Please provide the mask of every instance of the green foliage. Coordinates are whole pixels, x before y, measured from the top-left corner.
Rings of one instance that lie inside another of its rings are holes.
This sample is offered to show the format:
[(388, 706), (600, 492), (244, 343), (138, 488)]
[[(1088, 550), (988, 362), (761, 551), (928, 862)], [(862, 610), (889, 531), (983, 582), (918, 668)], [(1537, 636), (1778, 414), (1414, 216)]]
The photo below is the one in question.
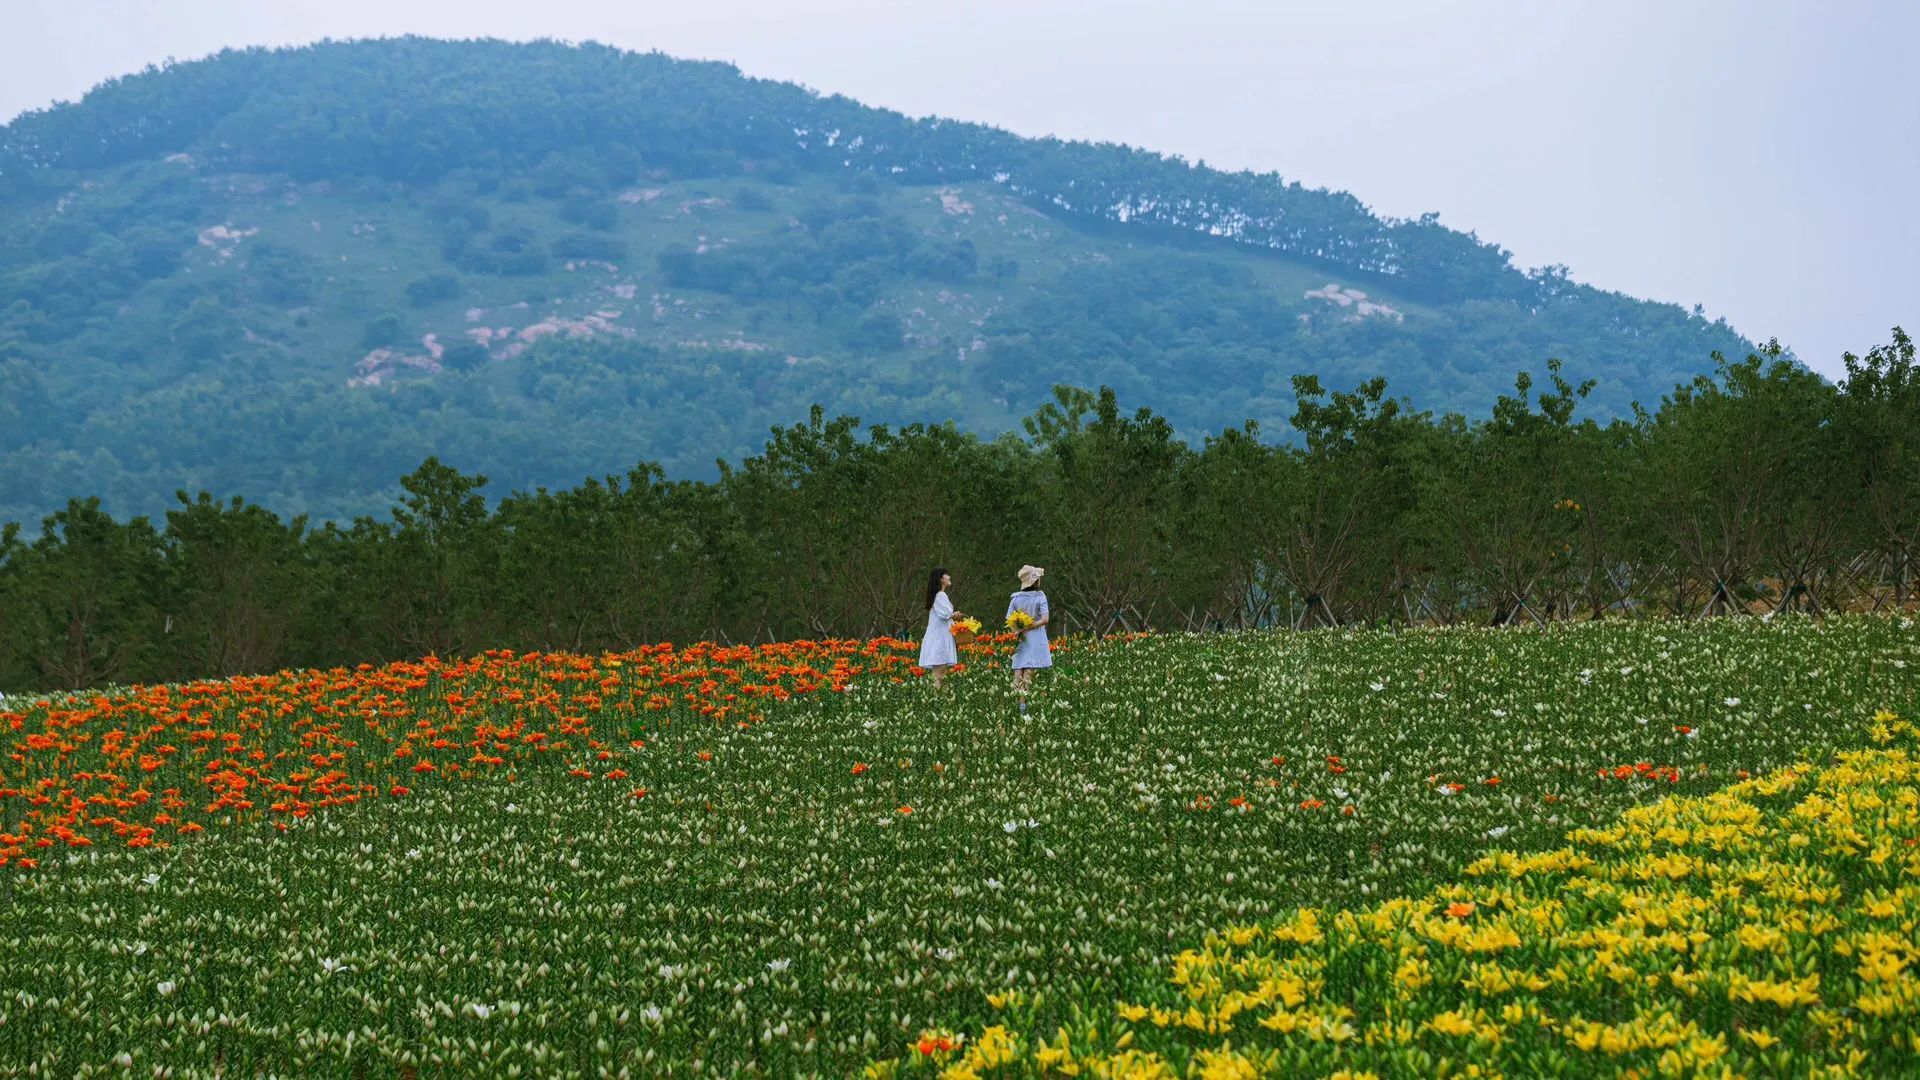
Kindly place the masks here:
[[(1774, 355), (1758, 354), (1674, 391), (1657, 412), (1603, 424), (1576, 415), (1588, 388), (1550, 364), (1545, 388), (1522, 375), (1483, 421), (1414, 411), (1378, 378), (1330, 394), (1313, 376), (1295, 380), (1294, 444), (1265, 442), (1251, 421), (1190, 446), (1152, 409), (1123, 410), (1117, 392), (1060, 386), (1014, 435), (986, 441), (951, 424), (870, 425), (815, 404), (806, 422), (774, 428), (759, 453), (724, 453), (715, 480), (673, 480), (653, 462), (563, 488), (516, 488), (490, 504), (486, 480), (432, 458), (399, 480), (389, 514), (308, 529), (306, 506), (288, 523), (256, 505), (182, 496), (158, 534), (142, 517), (118, 525), (93, 498), (46, 519), (38, 542), (0, 544), (0, 610), (33, 613), (8, 620), (0, 676), (18, 686), (74, 687), (296, 665), (317, 667), (494, 648), (598, 650), (669, 640), (747, 641), (913, 634), (921, 627), (924, 571), (942, 564), (962, 583), (959, 604), (994, 603), (1021, 563), (1042, 565), (1064, 631), (1546, 622), (1577, 618), (1911, 609), (1911, 516), (1920, 496), (1906, 432), (1920, 428), (1920, 397), (1909, 394), (1910, 342), (1899, 332), (1839, 390)], [(652, 434), (710, 439), (717, 423), (674, 389), (695, 370), (684, 356), (564, 342), (504, 361), (464, 338), (444, 350), (455, 392), (437, 400), (406, 384), (391, 396), (424, 418), (455, 405), (499, 418), (486, 443), (448, 441), (467, 460), (553, 454), (552, 440), (491, 394), (490, 380), (513, 377), (523, 398), (606, 425), (599, 438), (631, 450)], [(182, 398), (168, 419), (205, 440), (238, 439), (219, 398)], [(748, 353), (731, 359), (746, 387), (791, 365)], [(647, 402), (655, 433), (618, 428), (630, 402)], [(408, 444), (395, 439), (365, 447), (366, 460), (392, 461)], [(323, 400), (305, 422), (339, 423)], [(733, 407), (770, 416), (744, 391)]]
[(1842, 386), (1839, 416), (1847, 442), (1857, 449), (1856, 464), (1863, 468), (1867, 509), (1882, 552), (1900, 567), (1895, 586), (1900, 600), (1905, 599), (1909, 578), (1920, 558), (1920, 429), (1911, 420), (1920, 413), (1920, 368), (1916, 368), (1914, 340), (1896, 327), (1890, 344), (1874, 348), (1863, 359), (1849, 354), (1844, 358), (1848, 376)]
[[(115, 513), (165, 514), (177, 488), (241, 492), (279, 510), (345, 519), (377, 512), (397, 494), (392, 479), (434, 453), (523, 489), (564, 486), (654, 460), (675, 477), (712, 479), (715, 458), (738, 460), (812, 403), (898, 425), (948, 422), (991, 439), (1057, 385), (1110, 386), (1126, 401), (1151, 401), (1186, 446), (1252, 419), (1269, 438), (1291, 439), (1292, 377), (1309, 372), (1342, 388), (1382, 376), (1420, 409), (1479, 417), (1519, 370), (1544, 379), (1549, 356), (1596, 380), (1584, 409), (1619, 417), (1749, 345), (1723, 324), (1576, 285), (1557, 267), (1522, 275), (1499, 250), (1436, 223), (1378, 220), (1350, 197), (1113, 147), (1030, 140), (974, 125), (914, 120), (709, 65), (588, 46), (407, 39), (227, 53), (106, 83), (80, 103), (22, 117), (0, 130), (0, 520), (35, 521), (87, 490)], [(429, 363), (427, 334), (453, 352)]]
[(546, 198), (570, 197), (576, 191), (592, 192), (604, 187), (607, 181), (603, 171), (592, 153), (583, 149), (551, 151), (532, 172), (532, 184), (534, 192)]
[(628, 253), (627, 243), (620, 240), (587, 233), (576, 233), (556, 239), (552, 246), (554, 254), (563, 258), (614, 261), (624, 261)]
[(439, 272), (411, 281), (405, 289), (410, 303), (417, 307), (424, 307), (457, 297), (460, 291), (459, 279), (453, 274)]
[(1131, 416), (1122, 416), (1114, 391), (1104, 386), (1094, 398), (1065, 391), (1056, 395), (1057, 417), (1038, 420), (1029, 430), (1043, 432), (1042, 453), (1061, 497), (1045, 501), (1037, 514), (1020, 522), (1022, 535), (1048, 537), (1048, 546), (1057, 552), (1061, 601), (1057, 606), (1075, 623), (1099, 633), (1143, 628), (1158, 589), (1155, 577), (1168, 563), (1177, 528), (1175, 478), (1189, 451), (1175, 439), (1170, 423), (1144, 407)]
[(39, 375), (17, 348), (12, 349), (0, 344), (0, 452), (14, 451), (32, 442), (49, 424), (52, 402)]
[(445, 366), (453, 370), (465, 373), (470, 373), (485, 365), (489, 356), (486, 348), (469, 339), (461, 339), (446, 346), (442, 361)]
[(169, 616), (161, 638), (176, 667), (216, 675), (244, 674), (268, 669), (286, 650), (288, 639), (311, 595), (303, 519), (285, 524), (273, 513), (235, 497), (223, 506), (204, 492), (192, 500), (182, 491), (176, 495), (181, 506), (167, 514)]
[(898, 316), (889, 312), (872, 312), (862, 317), (854, 326), (847, 339), (849, 347), (860, 352), (894, 352), (903, 345), (904, 325)]
[[(1426, 418), (1404, 415), (1400, 403), (1387, 397), (1384, 379), (1370, 379), (1351, 392), (1335, 392), (1328, 398), (1316, 377), (1297, 377), (1294, 386), (1299, 404), (1291, 424), (1304, 436), (1304, 452), (1274, 461), (1274, 487), (1284, 494), (1270, 514), (1247, 516), (1258, 530), (1247, 546), (1264, 557), (1273, 574), (1261, 583), (1269, 595), (1291, 593), (1300, 597), (1299, 626), (1337, 625), (1341, 609), (1377, 616), (1393, 599), (1391, 590), (1407, 561), (1413, 532), (1408, 516), (1418, 502), (1411, 473), (1422, 458), (1410, 440), (1422, 434)], [(1263, 505), (1257, 496), (1238, 502), (1241, 508)]]
[(0, 671), (38, 686), (70, 690), (123, 681), (155, 669), (163, 637), (170, 628), (164, 615), (166, 566), (159, 537), (145, 517), (119, 524), (101, 510), (97, 499), (75, 500), (46, 520), (40, 537), (28, 546), (17, 542), (17, 528), (9, 526), (0, 550), (6, 559), (0, 593), (7, 616), (0, 628)]
[(1560, 363), (1548, 363), (1552, 389), (1529, 397), (1533, 382), (1524, 372), (1516, 378), (1514, 394), (1499, 397), (1490, 420), (1472, 437), (1439, 440), (1428, 462), (1429, 509), (1437, 531), (1445, 534), (1428, 554), (1473, 591), (1493, 597), (1495, 621), (1514, 619), (1542, 592), (1541, 584), (1569, 555), (1578, 519), (1570, 512), (1572, 417), (1577, 404), (1591, 391), (1591, 382), (1573, 386), (1560, 375)]
[(1717, 356), (1719, 380), (1703, 376), (1675, 390), (1648, 424), (1650, 436), (1641, 441), (1649, 520), (1702, 585), (1707, 611), (1732, 610), (1753, 578), (1769, 572), (1780, 573), (1799, 598), (1818, 608), (1817, 596), (1807, 593), (1800, 561), (1829, 561), (1841, 536), (1853, 532), (1852, 510), (1860, 496), (1860, 468), (1844, 461), (1856, 459), (1863, 447), (1846, 445), (1833, 425), (1837, 403), (1834, 388), (1782, 358), (1776, 344), (1765, 350), (1736, 363)]
[(368, 321), (363, 328), (360, 344), (363, 349), (376, 349), (394, 345), (400, 341), (404, 333), (404, 325), (399, 315), (392, 313), (386, 313)]

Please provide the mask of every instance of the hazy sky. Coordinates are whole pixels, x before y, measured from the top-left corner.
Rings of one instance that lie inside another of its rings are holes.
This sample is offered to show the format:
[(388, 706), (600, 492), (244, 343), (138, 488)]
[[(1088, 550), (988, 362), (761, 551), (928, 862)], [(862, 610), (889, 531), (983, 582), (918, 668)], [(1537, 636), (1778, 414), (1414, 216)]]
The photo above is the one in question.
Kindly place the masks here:
[(1511, 249), (1522, 267), (1564, 262), (1579, 280), (1639, 296), (1703, 306), (1756, 340), (1776, 336), (1820, 372), (1838, 374), (1840, 354), (1886, 341), (1892, 324), (1920, 331), (1920, 86), (1909, 60), (1920, 33), (1920, 1), (1699, 0), (1548, 2), (1193, 0), (863, 2), (844, 0), (0, 0), (0, 118), (79, 96), (96, 81), (171, 57), (192, 58), (226, 47), (398, 34), (584, 40), (734, 62), (751, 75), (788, 79), (915, 115), (939, 114), (1041, 135), (1116, 141), (1351, 192), (1383, 215), (1429, 212)]

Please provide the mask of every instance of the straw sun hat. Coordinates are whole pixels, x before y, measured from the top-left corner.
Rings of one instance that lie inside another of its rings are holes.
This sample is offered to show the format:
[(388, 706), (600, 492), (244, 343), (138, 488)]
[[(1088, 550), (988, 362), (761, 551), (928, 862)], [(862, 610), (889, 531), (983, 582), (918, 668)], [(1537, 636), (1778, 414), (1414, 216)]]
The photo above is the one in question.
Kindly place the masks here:
[(1035, 584), (1045, 573), (1043, 568), (1030, 565), (1023, 565), (1018, 572), (1017, 576), (1023, 588), (1029, 589), (1033, 588)]

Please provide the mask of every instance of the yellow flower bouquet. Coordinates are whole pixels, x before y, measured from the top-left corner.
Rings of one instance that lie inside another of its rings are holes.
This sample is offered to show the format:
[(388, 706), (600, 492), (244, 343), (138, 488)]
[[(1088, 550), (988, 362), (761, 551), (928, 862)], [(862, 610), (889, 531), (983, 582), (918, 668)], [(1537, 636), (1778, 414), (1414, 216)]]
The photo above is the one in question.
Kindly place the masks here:
[(1010, 613), (1006, 620), (1006, 628), (1017, 633), (1023, 632), (1032, 628), (1036, 621), (1032, 616), (1023, 611), (1016, 610)]
[(956, 644), (970, 644), (981, 629), (982, 625), (978, 619), (970, 617), (952, 620), (950, 624), (950, 631), (955, 640)]

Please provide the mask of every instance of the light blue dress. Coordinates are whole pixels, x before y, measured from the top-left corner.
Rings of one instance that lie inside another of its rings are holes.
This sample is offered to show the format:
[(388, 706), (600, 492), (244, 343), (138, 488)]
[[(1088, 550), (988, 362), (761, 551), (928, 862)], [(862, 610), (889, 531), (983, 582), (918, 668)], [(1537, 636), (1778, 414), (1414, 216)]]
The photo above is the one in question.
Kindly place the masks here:
[(951, 665), (957, 663), (957, 650), (951, 629), (951, 620), (954, 608), (945, 590), (938, 593), (930, 610), (926, 630), (923, 636), (918, 665), (924, 668)]
[[(1022, 634), (1012, 659), (1013, 669), (1051, 667), (1051, 659), (1046, 627), (1038, 626)], [(1045, 593), (1039, 589), (1018, 591), (1012, 595), (1007, 612), (1009, 618), (1015, 610), (1026, 612), (1037, 621), (1047, 618), (1050, 610)]]

